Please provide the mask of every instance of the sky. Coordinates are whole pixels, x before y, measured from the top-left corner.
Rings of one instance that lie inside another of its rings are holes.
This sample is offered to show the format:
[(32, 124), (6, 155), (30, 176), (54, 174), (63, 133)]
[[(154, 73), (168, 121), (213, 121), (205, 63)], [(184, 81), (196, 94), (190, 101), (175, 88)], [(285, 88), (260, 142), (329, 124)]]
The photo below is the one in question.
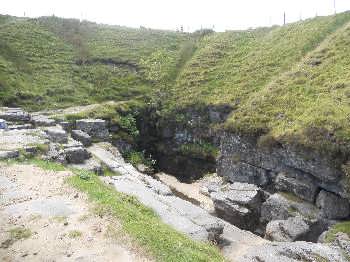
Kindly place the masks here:
[[(283, 23), (283, 13), (286, 12), (286, 19), (288, 23), (320, 15), (334, 14), (334, 0), (97, 0), (0, 0), (0, 14), (31, 17), (54, 15), (61, 17), (83, 19), (99, 23), (137, 27), (143, 26), (148, 28), (176, 30), (183, 26), (184, 31), (191, 31), (202, 28), (212, 28), (216, 31), (220, 31), (251, 28), (263, 26), (269, 26)], [(336, 12), (350, 10), (350, 0), (335, 0)]]

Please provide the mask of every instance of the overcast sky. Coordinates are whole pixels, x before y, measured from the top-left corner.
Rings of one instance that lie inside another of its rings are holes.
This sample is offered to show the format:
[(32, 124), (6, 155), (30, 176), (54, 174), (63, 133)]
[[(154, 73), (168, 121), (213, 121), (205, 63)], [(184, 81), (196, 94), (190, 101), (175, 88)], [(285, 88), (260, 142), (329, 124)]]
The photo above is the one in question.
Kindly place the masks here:
[[(161, 29), (170, 29), (175, 30), (182, 25), (186, 31), (207, 27), (213, 28), (217, 31), (222, 31), (230, 29), (245, 29), (250, 27), (267, 26), (283, 23), (283, 12), (286, 11), (287, 22), (291, 22), (315, 16), (316, 14), (321, 15), (334, 14), (334, 0), (0, 0), (0, 13), (18, 16), (26, 16), (33, 17), (53, 15), (64, 17), (84, 19), (101, 23), (121, 25), (136, 27), (142, 26)], [(336, 0), (336, 8), (337, 12), (350, 10), (350, 0)]]

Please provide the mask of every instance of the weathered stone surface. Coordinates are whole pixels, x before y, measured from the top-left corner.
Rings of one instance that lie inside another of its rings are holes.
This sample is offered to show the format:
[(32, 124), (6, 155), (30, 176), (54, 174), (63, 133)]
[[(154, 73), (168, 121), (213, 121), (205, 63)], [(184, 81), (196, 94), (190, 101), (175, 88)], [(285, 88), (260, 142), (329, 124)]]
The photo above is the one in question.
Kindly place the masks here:
[(31, 121), (36, 127), (41, 126), (55, 126), (55, 122), (57, 122), (53, 119), (51, 119), (44, 115), (33, 115), (31, 119)]
[(82, 119), (76, 121), (76, 129), (82, 130), (83, 131), (89, 134), (91, 137), (99, 139), (106, 139), (109, 137), (109, 133), (107, 129), (106, 122), (105, 120), (99, 119)]
[(67, 143), (68, 139), (67, 133), (63, 129), (56, 127), (53, 127), (46, 129), (46, 132), (50, 141), (60, 143)]
[(103, 175), (103, 168), (101, 162), (93, 157), (92, 157), (88, 159), (86, 159), (83, 163), (75, 164), (70, 164), (71, 167), (78, 169), (87, 170), (101, 176)]
[(288, 217), (301, 216), (310, 220), (315, 220), (318, 216), (319, 211), (316, 206), (308, 202), (303, 201), (293, 196), (293, 201), (292, 199), (288, 199), (283, 195), (281, 195), (285, 193), (275, 193), (268, 198), (261, 206), (261, 214), (260, 221), (263, 223), (267, 223), (273, 220), (286, 220)]
[(346, 254), (349, 258), (350, 256), (350, 238), (348, 234), (342, 232), (338, 232), (335, 237), (334, 244), (335, 244), (341, 248)]
[(9, 151), (22, 149), (26, 147), (41, 144), (45, 144), (48, 142), (46, 134), (42, 131), (38, 129), (24, 129), (22, 130), (0, 130), (0, 149), (4, 151)]
[(178, 230), (187, 234), (195, 239), (202, 240), (217, 240), (223, 231), (224, 225), (220, 219), (215, 218), (199, 207), (192, 204), (173, 195), (169, 187), (151, 177), (138, 172), (134, 167), (129, 164), (125, 163), (117, 150), (106, 143), (96, 144), (89, 148), (93, 155), (98, 158), (106, 165), (114, 171), (119, 173), (121, 176), (114, 176), (112, 182), (117, 190), (136, 197), (145, 205), (152, 208), (161, 218), (165, 223), (169, 224)]
[[(298, 151), (290, 146), (277, 144), (269, 146), (259, 146), (255, 138), (244, 137), (226, 133), (221, 137), (221, 154), (217, 161), (217, 169), (218, 175), (227, 177), (232, 181), (237, 181), (241, 182), (244, 177), (244, 172), (248, 173), (249, 182), (264, 186), (265, 180), (269, 180), (274, 173), (286, 172), (292, 168), (311, 175), (326, 184), (337, 182), (342, 175), (339, 167), (335, 166), (335, 162), (320, 155), (313, 151)], [(266, 174), (267, 170), (274, 172)], [(247, 171), (248, 167), (253, 171)], [(262, 181), (259, 180), (262, 173)], [(267, 179), (265, 178), (267, 174)]]
[(91, 136), (85, 132), (80, 130), (72, 130), (71, 134), (72, 138), (79, 141), (85, 146), (90, 146), (92, 143)]
[(13, 151), (0, 151), (0, 159), (8, 159), (15, 158), (19, 157), (19, 151), (15, 150)]
[(67, 121), (60, 121), (59, 124), (64, 130), (68, 132), (68, 131), (72, 129), (73, 124)]
[(9, 121), (19, 121), (23, 122), (30, 121), (31, 117), (30, 114), (24, 111), (20, 108), (6, 108), (6, 107), (0, 109), (0, 119), (3, 119)]
[(0, 119), (0, 129), (7, 129), (7, 124), (5, 120), (4, 119)]
[(21, 124), (19, 125), (10, 125), (8, 126), (8, 130), (20, 130), (27, 129), (31, 129), (33, 128), (32, 124)]
[(317, 207), (321, 208), (320, 215), (323, 217), (329, 219), (342, 219), (348, 217), (350, 213), (349, 201), (334, 194), (323, 190), (321, 190), (317, 197), (316, 202)]
[(260, 212), (260, 208), (262, 201), (262, 195), (260, 189), (254, 185), (243, 183), (235, 183), (222, 188), (217, 192), (213, 192), (209, 195), (213, 201), (216, 213), (222, 218), (236, 226), (245, 229), (253, 230), (257, 227), (258, 223), (258, 219)]
[(275, 182), (275, 186), (277, 190), (281, 191), (285, 191), (293, 193), (302, 199), (312, 202), (314, 202), (318, 189), (317, 182), (311, 178), (304, 175), (297, 171), (291, 172), (284, 172), (277, 175)]
[(88, 151), (85, 148), (81, 147), (71, 147), (63, 150), (67, 161), (68, 163), (72, 163), (77, 164), (82, 163), (87, 159), (91, 156), (90, 155)]
[(287, 243), (268, 243), (258, 246), (254, 246), (247, 250), (244, 255), (240, 255), (234, 258), (234, 261), (247, 262), (296, 262), (300, 261), (317, 262), (325, 261), (338, 262), (344, 262), (348, 261), (342, 253), (340, 249), (333, 246), (323, 244), (303, 242), (299, 242)]
[(296, 217), (291, 217), (286, 220), (274, 220), (268, 223), (266, 227), (265, 237), (270, 240), (281, 242), (291, 242), (300, 239), (308, 233), (310, 229), (309, 225), (305, 222), (303, 218), (298, 216)]
[(260, 219), (262, 223), (266, 223), (271, 221), (274, 220), (286, 220), (290, 215), (290, 210), (291, 206), (289, 201), (279, 194), (273, 194), (262, 204), (261, 211), (261, 215)]
[(234, 158), (222, 158), (218, 162), (217, 172), (220, 176), (227, 177), (232, 182), (237, 182), (255, 184), (260, 186), (264, 186), (268, 184), (270, 180), (270, 175), (268, 171), (262, 168), (260, 168), (250, 164), (238, 161)]

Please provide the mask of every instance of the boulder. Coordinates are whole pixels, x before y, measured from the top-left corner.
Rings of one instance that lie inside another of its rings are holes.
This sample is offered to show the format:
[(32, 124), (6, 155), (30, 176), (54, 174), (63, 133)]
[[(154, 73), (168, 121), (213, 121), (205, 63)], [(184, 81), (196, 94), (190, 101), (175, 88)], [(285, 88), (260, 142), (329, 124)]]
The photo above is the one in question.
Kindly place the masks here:
[(4, 119), (0, 119), (0, 129), (7, 129), (7, 124), (5, 120)]
[(260, 221), (263, 223), (267, 223), (273, 220), (285, 220), (289, 217), (301, 216), (305, 219), (314, 221), (317, 219), (319, 211), (316, 206), (308, 202), (302, 200), (292, 195), (288, 195), (292, 193), (276, 193), (272, 195), (262, 204)]
[(330, 192), (324, 191), (326, 190), (321, 190), (317, 197), (316, 201), (316, 205), (320, 208), (320, 214), (323, 218), (332, 219), (343, 219), (349, 216), (350, 212), (349, 201), (337, 195)]
[(294, 241), (299, 240), (308, 233), (310, 228), (308, 224), (301, 217), (297, 216), (298, 217), (292, 217), (285, 220), (273, 220), (267, 224), (265, 234), (265, 238), (273, 241), (284, 242), (290, 242)]
[(36, 127), (41, 126), (55, 126), (56, 122), (54, 119), (51, 119), (46, 116), (42, 115), (33, 115), (31, 121)]
[(85, 132), (89, 134), (91, 137), (99, 139), (106, 139), (109, 137), (109, 133), (106, 125), (106, 121), (101, 119), (82, 119), (76, 121), (76, 128)]
[(84, 146), (90, 146), (92, 143), (91, 136), (85, 132), (80, 130), (72, 130), (71, 134), (72, 138), (76, 140), (81, 142)]
[(77, 164), (82, 163), (91, 156), (90, 154), (85, 148), (81, 147), (69, 147), (71, 148), (64, 149), (64, 151), (65, 157), (68, 163)]
[(3, 108), (5, 109), (4, 111), (0, 111), (0, 119), (4, 119), (4, 120), (17, 122), (18, 121), (25, 122), (30, 121), (31, 117), (30, 114), (24, 111), (20, 108)]
[(267, 223), (273, 220), (283, 220), (287, 219), (290, 215), (291, 206), (290, 202), (281, 195), (277, 193), (272, 195), (262, 204), (260, 221), (263, 223)]
[(19, 157), (19, 151), (17, 150), (13, 150), (15, 151), (0, 151), (0, 159), (3, 160), (8, 159), (15, 158)]
[(46, 134), (47, 134), (50, 141), (60, 143), (67, 143), (68, 139), (67, 133), (63, 129), (56, 127), (51, 127), (53, 128), (49, 128), (46, 130)]
[(243, 229), (254, 230), (257, 226), (259, 221), (258, 219), (260, 211), (260, 207), (262, 202), (262, 195), (260, 189), (254, 185), (243, 183), (234, 183), (234, 184), (223, 187), (217, 192), (213, 192), (209, 195), (213, 201), (215, 210), (218, 216), (235, 225)]
[(317, 183), (313, 179), (304, 175), (299, 172), (295, 171), (296, 172), (287, 172), (279, 173), (276, 178), (275, 182), (275, 186), (278, 191), (283, 191), (290, 192), (301, 198), (310, 202), (314, 202), (318, 190)]

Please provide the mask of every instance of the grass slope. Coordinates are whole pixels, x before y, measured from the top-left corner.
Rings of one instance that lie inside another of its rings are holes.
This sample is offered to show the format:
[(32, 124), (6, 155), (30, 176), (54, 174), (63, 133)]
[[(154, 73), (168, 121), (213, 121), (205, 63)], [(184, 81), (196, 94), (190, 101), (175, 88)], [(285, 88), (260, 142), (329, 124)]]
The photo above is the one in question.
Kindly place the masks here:
[(156, 86), (168, 82), (172, 78), (188, 49), (188, 44), (192, 42), (187, 35), (173, 32), (142, 29), (131, 29), (122, 27), (98, 25), (90, 22), (79, 22), (78, 20), (47, 17), (36, 19), (22, 19), (5, 16), (1, 16), (0, 23), (0, 88), (1, 104), (23, 106), (30, 109), (35, 109), (65, 107), (70, 105), (94, 103), (109, 100), (142, 100)]
[(350, 13), (345, 13), (335, 16), (321, 17), (287, 25), (283, 27), (264, 28), (255, 30), (220, 33), (213, 34), (204, 39), (193, 58), (187, 64), (181, 74), (177, 77), (177, 82), (172, 91), (172, 95), (169, 100), (169, 104), (173, 106), (183, 106), (202, 103), (209, 104), (222, 104), (227, 103), (239, 106), (244, 101), (251, 95), (262, 88), (281, 73), (289, 70), (309, 52), (314, 49), (330, 34), (338, 29), (350, 20)]
[(296, 139), (299, 144), (309, 147), (314, 147), (318, 149), (322, 149), (326, 152), (330, 150), (334, 152), (349, 152), (350, 126), (350, 59), (348, 55), (350, 51), (350, 24), (348, 24), (321, 44), (317, 49), (310, 53), (298, 64), (291, 70), (283, 74), (260, 90), (249, 97), (247, 101), (238, 108), (229, 120), (227, 124), (230, 128), (252, 133), (257, 132), (262, 132), (280, 141), (291, 142)]

